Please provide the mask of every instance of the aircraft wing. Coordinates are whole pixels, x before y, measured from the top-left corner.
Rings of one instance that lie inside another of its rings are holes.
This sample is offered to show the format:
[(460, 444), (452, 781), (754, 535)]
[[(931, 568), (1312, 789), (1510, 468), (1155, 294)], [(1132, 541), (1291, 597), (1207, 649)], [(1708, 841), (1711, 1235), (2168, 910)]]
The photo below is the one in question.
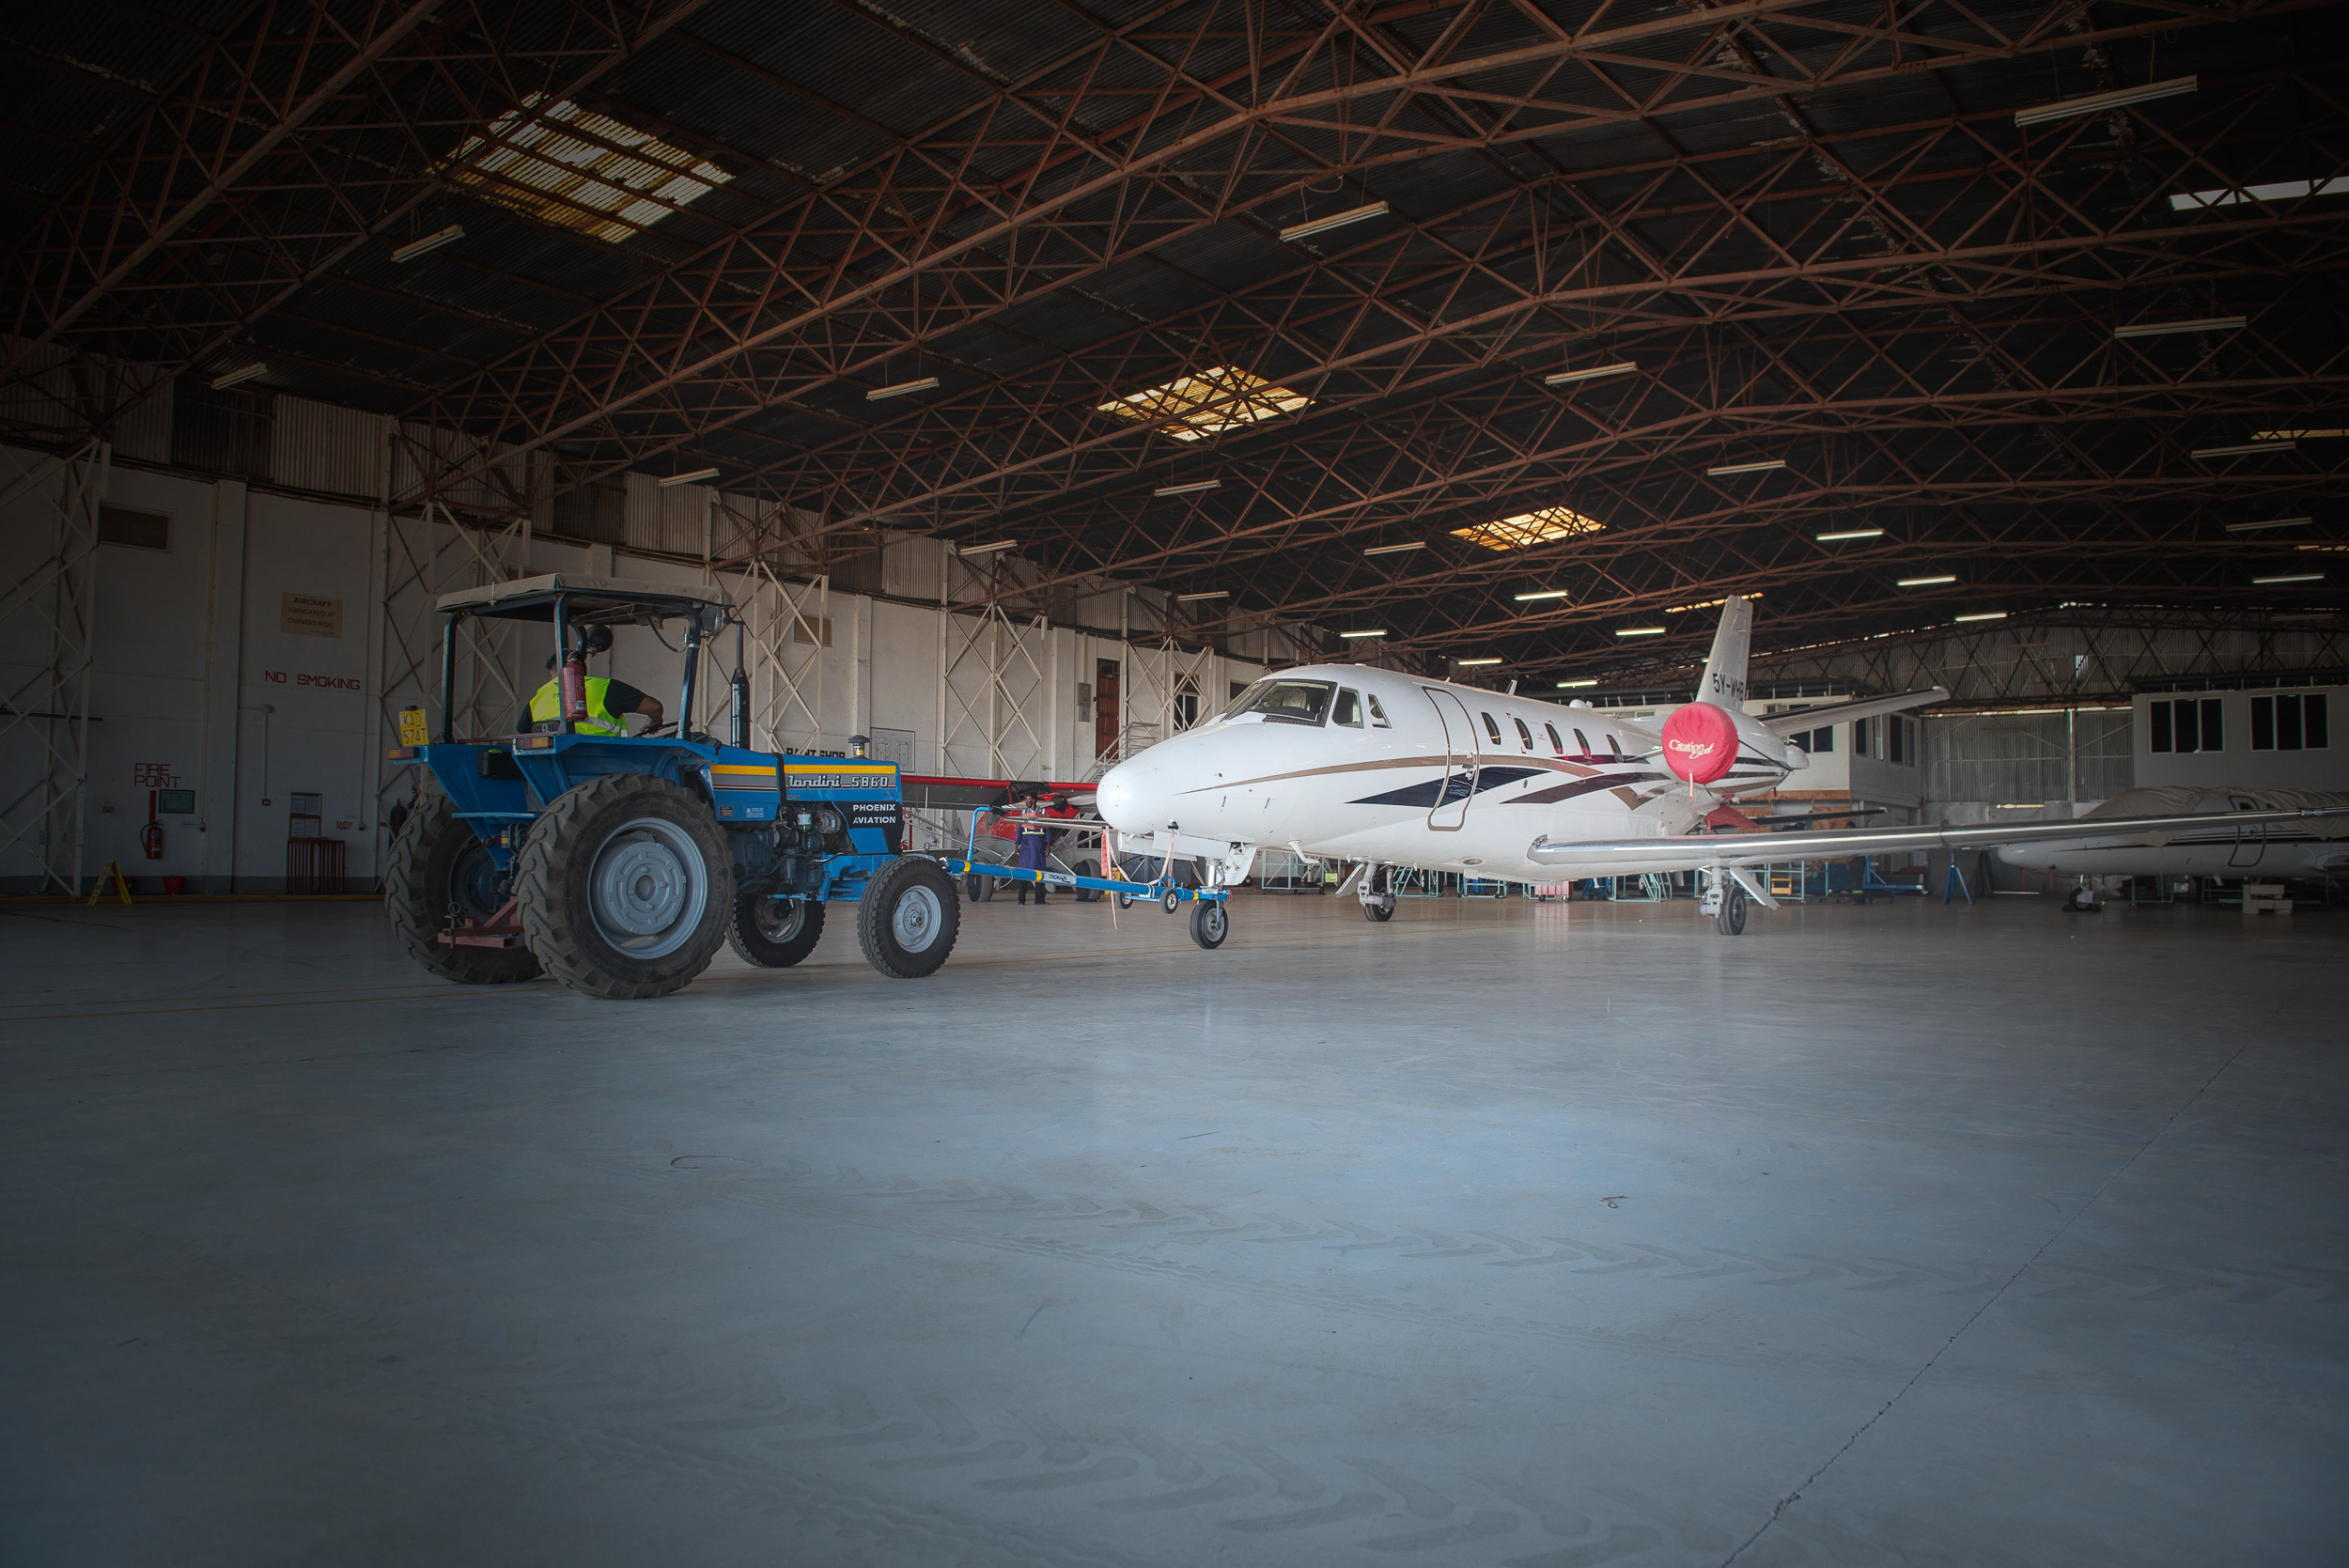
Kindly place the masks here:
[(1866, 698), (1763, 717), (1760, 722), (1780, 736), (1817, 728), (1822, 723), (1862, 719), (1945, 701), (1951, 694), (1946, 689), (1935, 687), (1885, 697)]
[(2242, 830), (2313, 819), (2349, 817), (2349, 808), (2311, 808), (1970, 826), (1893, 826), (1823, 831), (1739, 833), (1591, 841), (1534, 840), (1526, 854), (1533, 863), (1559, 868), (1566, 878), (1782, 863), (1918, 850), (1983, 848), (2014, 844), (2056, 841), (2146, 840), (2224, 824)]

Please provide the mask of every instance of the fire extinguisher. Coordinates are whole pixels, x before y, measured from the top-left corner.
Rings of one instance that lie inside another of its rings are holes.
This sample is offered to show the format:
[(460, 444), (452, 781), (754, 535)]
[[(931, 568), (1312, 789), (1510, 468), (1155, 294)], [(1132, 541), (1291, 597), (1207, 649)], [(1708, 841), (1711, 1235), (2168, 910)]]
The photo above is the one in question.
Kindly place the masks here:
[(157, 791), (149, 790), (150, 811), (149, 819), (140, 831), (139, 841), (146, 858), (149, 860), (161, 860), (164, 853), (164, 833), (157, 818)]
[(586, 668), (583, 655), (576, 650), (566, 656), (561, 672), (561, 691), (563, 717), (568, 723), (577, 723), (584, 721), (588, 715), (585, 694)]

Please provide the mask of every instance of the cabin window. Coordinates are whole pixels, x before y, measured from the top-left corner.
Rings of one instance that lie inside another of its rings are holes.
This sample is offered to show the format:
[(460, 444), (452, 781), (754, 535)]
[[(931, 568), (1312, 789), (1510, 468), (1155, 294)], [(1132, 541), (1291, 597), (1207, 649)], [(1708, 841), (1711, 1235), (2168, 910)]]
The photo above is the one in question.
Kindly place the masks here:
[(1259, 683), (1229, 710), (1236, 716), (1251, 712), (1263, 714), (1266, 721), (1320, 726), (1324, 722), (1336, 689), (1333, 682), (1284, 679), (1269, 679)]
[(2263, 696), (2250, 698), (2250, 746), (2255, 751), (2286, 751), (2329, 749), (2327, 696), (2320, 693)]
[(1387, 715), (1376, 693), (1365, 696), (1372, 727), (1391, 727)]
[(1488, 712), (1482, 712), (1480, 716), (1492, 743), (1498, 745), (1502, 743), (1502, 734), (1495, 718)]
[(1615, 736), (1610, 734), (1606, 737), (1609, 747), (1615, 757), (1620, 759), (1625, 755)]
[(1586, 736), (1578, 727), (1572, 730), (1577, 745), (1577, 754), (1587, 757), (1592, 754), (1592, 749)]
[(1523, 748), (1529, 752), (1533, 749), (1534, 743), (1531, 730), (1523, 720), (1513, 716), (1513, 721), (1521, 739)]
[(1339, 725), (1357, 728), (1364, 727), (1359, 693), (1349, 689), (1340, 689), (1332, 711), (1332, 722)]
[(1545, 723), (1545, 730), (1547, 737), (1550, 743), (1554, 753), (1561, 756), (1564, 755), (1564, 747), (1556, 726), (1551, 723)]

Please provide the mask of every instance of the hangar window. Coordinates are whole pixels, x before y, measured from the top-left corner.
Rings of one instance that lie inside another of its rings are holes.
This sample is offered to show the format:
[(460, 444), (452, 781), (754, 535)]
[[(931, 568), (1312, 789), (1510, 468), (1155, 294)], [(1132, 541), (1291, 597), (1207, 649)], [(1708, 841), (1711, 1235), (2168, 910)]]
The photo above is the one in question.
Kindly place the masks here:
[(2324, 694), (2282, 694), (2250, 698), (2250, 744), (2253, 751), (2287, 751), (2329, 749), (2327, 697)]
[(544, 95), (535, 94), (492, 122), (484, 135), (466, 139), (450, 163), (449, 179), (481, 197), (545, 221), (614, 243), (630, 240), (733, 179), (732, 174), (631, 126), (564, 100), (547, 105)]
[(1332, 715), (1332, 723), (1359, 729), (1363, 726), (1362, 710), (1358, 693), (1349, 689), (1341, 689), (1337, 695)]
[(1452, 530), (1453, 536), (1500, 552), (1556, 540), (1602, 531), (1604, 524), (1564, 506), (1553, 506), (1500, 520), (1485, 524)]
[(1815, 730), (1797, 733), (1791, 737), (1796, 745), (1807, 753), (1817, 754), (1832, 753), (1835, 749), (1835, 726), (1828, 725)]
[(171, 519), (167, 515), (148, 513), (102, 504), (100, 509), (98, 538), (101, 543), (157, 551), (168, 551)]
[(1563, 743), (1555, 725), (1550, 723), (1545, 723), (1545, 732), (1554, 753), (1561, 756), (1564, 754)]
[(1480, 716), (1492, 743), (1498, 745), (1502, 744), (1502, 734), (1495, 718), (1488, 712), (1482, 712)]
[(2222, 700), (2206, 698), (2152, 702), (2148, 708), (2149, 752), (2160, 753), (2217, 753), (2225, 751)]
[(1388, 717), (1378, 698), (1374, 694), (1369, 694), (1366, 698), (1372, 727), (1391, 728)]
[(1531, 730), (1523, 720), (1513, 717), (1513, 721), (1521, 739), (1522, 747), (1529, 752), (1535, 746)]
[(1179, 441), (1193, 442), (1308, 407), (1312, 398), (1235, 367), (1225, 366), (1176, 378), (1165, 383), (1097, 406), (1099, 411), (1132, 420), (1166, 420), (1162, 432)]

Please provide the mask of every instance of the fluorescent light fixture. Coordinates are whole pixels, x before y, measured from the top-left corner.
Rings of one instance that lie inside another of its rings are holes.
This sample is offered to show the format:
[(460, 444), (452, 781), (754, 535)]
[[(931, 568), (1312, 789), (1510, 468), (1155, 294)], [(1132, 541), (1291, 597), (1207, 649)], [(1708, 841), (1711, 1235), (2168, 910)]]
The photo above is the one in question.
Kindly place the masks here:
[(210, 384), (212, 390), (222, 390), (257, 378), (266, 373), (269, 367), (266, 362), (257, 361), (246, 365), (222, 374), (214, 378)]
[(2349, 194), (2349, 178), (2336, 178), (2320, 180), (2299, 179), (2193, 193), (2173, 193), (2169, 199), (2173, 210), (2183, 211), (2255, 202), (2288, 200), (2310, 196)]
[(2342, 439), (2349, 436), (2349, 429), (2283, 429), (2254, 432), (2252, 440), (2261, 442), (2285, 441)]
[(2280, 574), (2253, 577), (2251, 581), (2254, 585), (2263, 585), (2324, 581), (2326, 574), (2320, 572), (2309, 573)]
[(1557, 689), (1562, 690), (1583, 689), (1595, 687), (1599, 683), (1595, 678), (1561, 681), (1557, 683)]
[[(1663, 613), (1674, 614), (1718, 607), (1727, 602), (1725, 597), (1709, 600), (1664, 608)], [(1764, 596), (1763, 591), (1755, 590), (1739, 595), (1749, 601), (1757, 600)]]
[(1547, 375), (1543, 378), (1545, 386), (1556, 386), (1584, 381), (1631, 372), (1637, 369), (1636, 364), (1628, 360)]
[(1377, 556), (1419, 550), (1426, 547), (1424, 541), (1411, 541), (1367, 548), (1361, 553), (1366, 557)]
[(1661, 627), (1619, 629), (1613, 633), (1619, 637), (1635, 637), (1665, 634), (1668, 629)]
[(872, 402), (934, 389), (941, 385), (939, 377), (933, 376), (922, 379), (868, 389), (864, 395), (865, 401)]
[(2166, 335), (2236, 331), (2248, 325), (2248, 318), (2241, 316), (2136, 323), (2115, 328), (2113, 337), (2122, 340), (2162, 336)]
[(1787, 465), (1783, 458), (1710, 467), (1705, 472), (1708, 476), (1727, 476), (1783, 469)]
[(1285, 244), (1360, 221), (1387, 214), (1390, 204), (1382, 200), (1317, 219), (1312, 219), (1279, 230), (1279, 238)]
[(1216, 590), (1177, 595), (1175, 602), (1182, 603), (1199, 602), (1230, 598), (1230, 590)]
[(1896, 586), (1910, 587), (1951, 583), (1956, 581), (1954, 574), (1942, 574), (1897, 580)]
[(1454, 661), (1456, 666), (1467, 667), (1496, 666), (1503, 661), (1498, 657), (1484, 658), (1458, 659)]
[(1568, 597), (1569, 590), (1543, 590), (1517, 594), (1513, 597), (1516, 602), (1532, 602), (1546, 600), (1563, 599)]
[(964, 557), (969, 557), (988, 554), (1015, 548), (1017, 541), (1010, 538), (988, 543), (958, 548), (957, 553)]
[(2292, 441), (2256, 442), (2255, 442), (2193, 450), (2189, 455), (2196, 459), (2201, 459), (2250, 455), (2264, 455), (2295, 450), (2295, 442)]
[(1336, 634), (1343, 639), (1361, 639), (1382, 638), (1388, 634), (1385, 629), (1344, 630)]
[(1174, 496), (1211, 490), (1221, 488), (1221, 479), (1207, 479), (1160, 487), (1152, 492), (1155, 497)]
[(2235, 523), (2225, 525), (2225, 531), (2231, 533), (2246, 533), (2308, 525), (2313, 522), (2313, 517), (2303, 516), (2264, 520)]
[(412, 241), (394, 250), (390, 258), (394, 263), (405, 263), (463, 238), (466, 232), (462, 225), (452, 225), (435, 233)]
[(1992, 621), (2007, 618), (2008, 612), (1984, 612), (1961, 614), (1954, 617), (1954, 621), (1958, 624)]
[(699, 470), (661, 476), (656, 481), (659, 488), (671, 488), (716, 477), (721, 471), (717, 466), (710, 466)]
[(1877, 528), (1861, 529), (1820, 534), (1813, 536), (1819, 542), (1834, 542), (1883, 536), (1884, 530)]
[(1993, 809), (2005, 810), (2044, 810), (2044, 802), (2001, 802), (1994, 804)]
[(2014, 117), (2017, 127), (2028, 127), (2192, 93), (2199, 89), (2199, 77), (2186, 76), (2103, 93), (2052, 101), (2016, 111)]

